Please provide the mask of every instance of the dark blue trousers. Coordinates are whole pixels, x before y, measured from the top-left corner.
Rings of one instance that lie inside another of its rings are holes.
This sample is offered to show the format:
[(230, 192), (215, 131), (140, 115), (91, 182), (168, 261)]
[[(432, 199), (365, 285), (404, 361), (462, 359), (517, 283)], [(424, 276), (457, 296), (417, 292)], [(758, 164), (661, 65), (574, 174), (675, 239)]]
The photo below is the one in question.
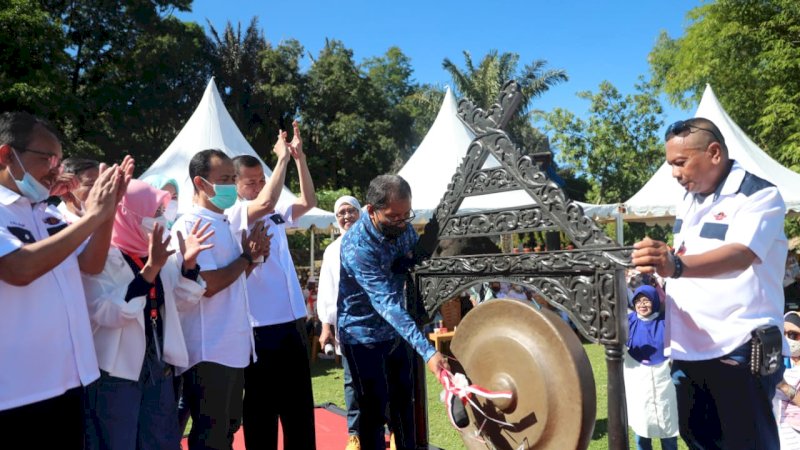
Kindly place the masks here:
[(414, 430), (414, 400), (412, 367), (414, 354), (406, 342), (399, 337), (393, 340), (370, 344), (342, 344), (341, 347), (352, 376), (355, 395), (360, 411), (359, 425), (358, 426), (361, 446), (362, 450), (383, 450), (385, 446), (385, 430), (384, 426), (388, 423), (395, 436), (395, 443), (399, 450), (416, 450), (416, 438)]
[(177, 407), (171, 373), (152, 379), (133, 381), (115, 377), (101, 371), (101, 377), (86, 388), (87, 421), (86, 426), (87, 439), (86, 446), (88, 450), (145, 450), (174, 449), (180, 446), (181, 433), (178, 429)]
[(349, 366), (347, 362), (347, 358), (344, 357), (341, 359), (344, 371), (343, 379), (344, 385), (344, 397), (348, 429), (348, 435), (358, 435), (360, 411), (358, 403), (356, 399), (356, 393), (354, 388), (352, 375)]
[(771, 403), (777, 385), (783, 374), (783, 366), (774, 374), (764, 377), (753, 376), (749, 364), (751, 348), (749, 342), (724, 357), (700, 361), (672, 361), (672, 379), (676, 388), (680, 434), (690, 448), (699, 450), (720, 449), (729, 450), (748, 449), (780, 449), (778, 430)]

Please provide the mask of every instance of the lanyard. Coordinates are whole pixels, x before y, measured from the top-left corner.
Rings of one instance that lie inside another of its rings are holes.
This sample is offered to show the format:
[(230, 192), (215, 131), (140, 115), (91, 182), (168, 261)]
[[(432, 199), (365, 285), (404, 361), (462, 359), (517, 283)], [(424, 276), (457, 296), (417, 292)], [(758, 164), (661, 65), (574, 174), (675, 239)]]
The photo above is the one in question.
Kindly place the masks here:
[[(157, 359), (161, 361), (161, 352), (157, 329), (157, 320), (159, 315), (158, 311), (157, 294), (155, 279), (153, 285), (150, 289), (147, 297), (148, 297), (150, 305), (150, 314), (152, 335), (156, 353)], [(133, 260), (137, 267), (141, 270), (144, 268), (144, 264), (139, 256), (127, 254)]]

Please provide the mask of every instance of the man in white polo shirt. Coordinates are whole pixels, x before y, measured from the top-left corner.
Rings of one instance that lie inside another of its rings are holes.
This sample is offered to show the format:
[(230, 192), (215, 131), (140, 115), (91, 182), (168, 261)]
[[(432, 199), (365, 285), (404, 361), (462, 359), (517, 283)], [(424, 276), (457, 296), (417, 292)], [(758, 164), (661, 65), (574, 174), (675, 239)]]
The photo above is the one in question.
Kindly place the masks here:
[[(254, 157), (242, 156), (235, 158), (238, 194), (247, 208), (250, 219), (265, 217), (273, 233), (271, 257), (255, 269), (247, 281), (255, 342), (258, 360), (249, 365), (245, 373), (244, 430), (246, 447), (254, 449), (278, 449), (278, 418), (282, 426), (284, 448), (302, 450), (315, 449), (315, 435), (314, 406), (308, 357), (308, 343), (305, 333), (306, 307), (288, 245), (285, 229), (316, 205), (316, 196), (303, 151), (298, 126), (295, 121), (292, 142), (287, 142), (286, 132), (281, 132), (273, 150), (278, 158), (267, 186), (260, 160)], [(300, 199), (293, 203), (276, 203), (285, 178), (288, 163), (293, 157), (298, 171), (301, 191)], [(264, 192), (271, 192), (274, 196), (271, 200)]]
[(190, 161), (189, 172), (195, 191), (192, 211), (178, 218), (172, 228), (173, 240), (177, 242), (176, 231), (188, 232), (198, 220), (211, 224), (214, 235), (207, 241), (215, 246), (202, 253), (197, 260), (201, 275), (207, 286), (205, 296), (196, 303), (178, 307), (189, 357), (189, 367), (183, 374), (183, 398), (191, 412), (192, 426), (188, 440), (190, 449), (231, 449), (233, 436), (241, 421), (244, 368), (248, 365), (253, 350), (245, 281), (246, 273), (253, 268), (255, 259), (268, 255), (269, 245), (263, 223), (257, 223), (249, 234), (240, 227), (232, 226), (224, 211), (234, 205), (236, 197), (234, 168), (230, 158), (220, 150), (209, 149), (199, 152)]
[[(27, 113), (1, 113), (0, 118), (0, 301), (3, 311), (0, 318), (0, 434), (6, 439), (35, 437), (36, 445), (43, 448), (83, 449), (83, 420), (82, 387), (98, 378), (99, 374), (79, 268), (92, 271), (91, 264), (82, 264), (79, 252), (104, 264), (104, 256), (98, 258), (92, 251), (107, 255), (110, 236), (110, 228), (119, 198), (133, 170), (132, 160), (127, 160), (125, 173), (115, 166), (100, 175), (87, 197), (85, 214), (69, 226), (55, 208), (48, 207), (45, 201), (52, 193), (66, 194), (72, 183), (59, 178), (62, 154), (62, 148), (56, 132), (49, 124)], [(106, 230), (99, 239), (94, 232), (105, 226)]]
[[(692, 449), (778, 449), (779, 445), (776, 423), (771, 407), (771, 400), (783, 371), (780, 353), (788, 355), (788, 346), (782, 338), (783, 324), (782, 274), (787, 243), (783, 228), (785, 205), (775, 186), (743, 169), (736, 161), (729, 159), (724, 139), (716, 125), (707, 119), (696, 118), (671, 124), (666, 133), (666, 157), (676, 179), (687, 191), (678, 207), (674, 231), (674, 253), (663, 243), (646, 238), (635, 244), (632, 261), (638, 270), (673, 278), (667, 281), (666, 342), (672, 361), (672, 374), (677, 394), (681, 436)], [(777, 336), (773, 344), (761, 350), (775, 364), (771, 374), (761, 366), (751, 370), (752, 347), (761, 348), (750, 333), (765, 326), (764, 342), (769, 342), (768, 336)]]

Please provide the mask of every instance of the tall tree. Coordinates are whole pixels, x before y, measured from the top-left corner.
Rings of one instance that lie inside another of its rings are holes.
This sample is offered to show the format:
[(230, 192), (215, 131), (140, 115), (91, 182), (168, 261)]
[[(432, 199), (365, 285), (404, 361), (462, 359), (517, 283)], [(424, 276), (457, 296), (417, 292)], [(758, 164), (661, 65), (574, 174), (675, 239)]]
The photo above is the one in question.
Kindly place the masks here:
[(307, 97), (301, 112), (306, 138), (304, 144), (308, 149), (310, 169), (320, 187), (332, 189), (346, 188), (358, 195), (364, 194), (370, 180), (378, 174), (388, 172), (399, 154), (398, 145), (392, 136), (391, 115), (387, 114), (389, 101), (358, 67), (353, 59), (353, 53), (341, 41), (329, 40), (326, 44), (307, 73)]
[[(263, 33), (258, 26), (258, 18), (253, 16), (243, 35), (241, 23), (235, 26), (228, 21), (221, 35), (208, 20), (209, 33), (214, 44), (213, 61), (214, 72), (220, 93), (232, 118), (249, 142), (256, 148), (263, 148), (268, 143), (257, 140), (262, 135), (267, 136), (263, 131), (268, 113), (265, 97), (258, 86), (262, 83), (260, 59), (261, 53), (266, 50), (268, 45)], [(278, 133), (270, 133), (273, 138)]]
[(586, 199), (593, 203), (615, 203), (627, 200), (652, 176), (663, 161), (663, 148), (658, 132), (663, 125), (662, 108), (652, 86), (644, 83), (637, 86), (637, 93), (624, 96), (609, 82), (605, 81), (600, 84), (598, 93), (582, 92), (577, 96), (591, 102), (587, 120), (581, 119), (571, 112), (558, 108), (545, 115), (546, 126), (560, 161), (570, 172), (585, 174), (591, 186)]
[(711, 85), (728, 113), (753, 140), (778, 161), (796, 171), (800, 171), (800, 37), (800, 3), (795, 0), (720, 0), (704, 4), (690, 11), (688, 15), (690, 21), (683, 36), (674, 39), (662, 33), (650, 56), (653, 79), (674, 104), (687, 108), (697, 104), (707, 82)]
[(175, 10), (188, 10), (191, 0), (133, 0), (68, 2), (61, 0), (13, 0), (0, 6), (0, 37), (6, 45), (0, 55), (13, 59), (3, 62), (0, 72), (0, 99), (6, 107), (20, 107), (50, 118), (66, 134), (66, 153), (94, 153), (109, 161), (117, 160), (122, 153), (134, 152), (142, 168), (167, 145), (193, 108), (202, 91), (202, 84), (208, 73), (207, 39), (197, 24), (186, 24), (171, 16)]

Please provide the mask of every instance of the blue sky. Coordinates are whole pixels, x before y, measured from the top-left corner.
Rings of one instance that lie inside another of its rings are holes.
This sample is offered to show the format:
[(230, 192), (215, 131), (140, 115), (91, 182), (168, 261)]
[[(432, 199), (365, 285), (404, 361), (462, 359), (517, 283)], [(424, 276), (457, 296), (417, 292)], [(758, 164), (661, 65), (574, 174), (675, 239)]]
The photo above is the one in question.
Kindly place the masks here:
[[(257, 16), (268, 41), (275, 43), (294, 37), (313, 55), (317, 55), (327, 38), (337, 39), (353, 50), (357, 63), (368, 57), (382, 55), (390, 46), (397, 46), (411, 59), (415, 81), (444, 85), (452, 82), (440, 63), (446, 56), (463, 68), (463, 50), (470, 51), (475, 62), (492, 49), (520, 54), (520, 65), (536, 59), (548, 60), (548, 67), (565, 69), (571, 80), (553, 88), (532, 104), (533, 108), (549, 111), (556, 107), (562, 107), (584, 117), (589, 103), (576, 97), (576, 92), (587, 90), (596, 91), (601, 81), (608, 80), (624, 93), (631, 93), (639, 75), (650, 76), (647, 58), (660, 32), (665, 31), (672, 37), (680, 36), (688, 23), (685, 13), (702, 3), (698, 0), (581, 1), (573, 0), (547, 1), (536, 0), (499, 2), (414, 0), (391, 2), (377, 0), (309, 0), (301, 2), (274, 2), (250, 0), (194, 0), (192, 12), (178, 14), (182, 19), (195, 21), (206, 27), (206, 18), (220, 31), (228, 21), (247, 27), (252, 16)], [(694, 111), (682, 111), (664, 103), (667, 123), (692, 115)], [(310, 65), (310, 59), (306, 56), (303, 67)]]

